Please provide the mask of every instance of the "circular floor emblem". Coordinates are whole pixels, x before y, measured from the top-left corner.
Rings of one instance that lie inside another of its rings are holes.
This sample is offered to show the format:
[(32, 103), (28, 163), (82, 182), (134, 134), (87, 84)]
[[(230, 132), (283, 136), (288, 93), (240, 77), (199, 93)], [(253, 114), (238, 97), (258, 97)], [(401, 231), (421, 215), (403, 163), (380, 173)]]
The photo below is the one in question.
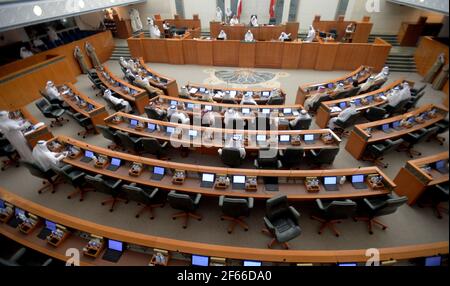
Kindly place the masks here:
[(257, 84), (272, 80), (276, 77), (276, 73), (267, 72), (263, 72), (245, 69), (241, 70), (219, 70), (214, 72), (214, 75), (219, 79), (225, 82), (235, 84)]

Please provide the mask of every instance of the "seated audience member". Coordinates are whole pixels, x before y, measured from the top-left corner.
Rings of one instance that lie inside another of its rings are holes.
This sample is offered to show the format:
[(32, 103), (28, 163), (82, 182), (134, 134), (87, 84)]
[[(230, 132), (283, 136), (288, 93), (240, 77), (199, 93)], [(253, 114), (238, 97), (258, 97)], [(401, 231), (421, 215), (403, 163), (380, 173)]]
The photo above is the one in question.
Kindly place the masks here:
[(309, 111), (311, 108), (321, 97), (326, 96), (328, 95), (325, 87), (323, 86), (319, 86), (317, 92), (308, 97), (305, 101), (304, 104), (305, 109)]
[(62, 165), (62, 160), (67, 156), (67, 152), (59, 153), (53, 152), (49, 150), (47, 146), (47, 142), (43, 140), (39, 140), (33, 149), (32, 154), (35, 161), (41, 168), (45, 172), (46, 172), (52, 169), (58, 172)]
[(288, 34), (284, 32), (282, 32), (279, 37), (278, 40), (281, 41), (289, 41), (290, 39), (290, 37), (291, 33)]
[(32, 41), (33, 47), (38, 50), (40, 51), (44, 51), (48, 49), (48, 48), (42, 40), (35, 36)]
[(253, 42), (254, 40), (254, 38), (252, 32), (249, 30), (248, 30), (245, 35), (244, 41), (247, 42)]
[(170, 122), (186, 124), (190, 125), (190, 120), (189, 116), (185, 113), (177, 109), (176, 110), (172, 110), (170, 116), (168, 111), (168, 117)]
[(295, 118), (289, 122), (289, 125), (292, 127), (296, 126), (299, 120), (307, 119), (311, 119), (311, 117), (307, 112), (306, 110), (302, 109), (299, 114), (299, 115), (295, 116), (297, 117)]
[(112, 103), (115, 106), (121, 105), (122, 106), (121, 110), (127, 113), (131, 112), (132, 110), (131, 106), (129, 102), (123, 99), (119, 98), (113, 96), (111, 90), (107, 89), (106, 89), (103, 94), (103, 98), (108, 101)]
[(230, 25), (233, 26), (239, 24), (239, 21), (236, 15), (233, 15), (233, 16), (230, 21)]
[(50, 27), (47, 27), (47, 34), (49, 38), (50, 41), (56, 43), (54, 44), (59, 45), (63, 44), (56, 31), (52, 26), (48, 26)]
[(125, 57), (121, 57), (120, 56), (119, 61), (120, 66), (124, 68), (125, 69), (129, 69), (129, 67), (128, 62), (123, 58)]
[(253, 99), (252, 95), (248, 94), (245, 94), (242, 99), (240, 103), (242, 105), (257, 105), (256, 101)]
[(21, 47), (20, 50), (20, 56), (22, 59), (27, 58), (33, 56), (33, 52), (29, 50), (25, 47)]
[(144, 77), (137, 75), (136, 74), (134, 82), (137, 86), (142, 88), (146, 90), (151, 97), (157, 96), (158, 95), (162, 95), (164, 94), (162, 90), (151, 85), (147, 77)]
[[(243, 146), (243, 141), (236, 138), (232, 137), (225, 143), (225, 148), (235, 148), (239, 149), (240, 155), (241, 158), (244, 159), (246, 155), (246, 152), (244, 147)], [(222, 149), (221, 147), (218, 151), (219, 155), (222, 155)]]
[(227, 40), (227, 36), (225, 32), (223, 31), (225, 30), (221, 30), (217, 38), (217, 39), (222, 40)]
[(310, 24), (307, 36), (304, 41), (307, 42), (313, 42), (315, 38), (316, 34), (314, 27), (311, 25)]
[(59, 99), (57, 100), (63, 101), (63, 99), (60, 94), (60, 93), (54, 84), (53, 81), (47, 81), (46, 85), (45, 92), (50, 99)]
[(225, 128), (232, 128), (233, 126), (233, 122), (234, 120), (238, 120), (243, 122), (241, 115), (232, 108), (229, 108), (224, 114), (224, 120)]
[(359, 92), (359, 93), (363, 93), (375, 84), (375, 78), (374, 76), (370, 76), (367, 80), (367, 81), (362, 84), (361, 85)]
[(390, 67), (387, 66), (383, 67), (382, 71), (376, 75), (374, 80), (376, 81), (374, 82), (386, 81), (388, 79), (389, 73), (389, 68)]
[(259, 26), (258, 22), (257, 17), (256, 15), (252, 15), (250, 20), (250, 24), (248, 24), (252, 27), (257, 27)]
[(341, 121), (345, 121), (353, 115), (359, 112), (357, 111), (356, 106), (354, 100), (350, 101), (350, 106), (341, 111), (337, 117), (335, 117), (331, 118), (328, 125), (331, 130), (332, 128), (332, 130), (336, 128), (335, 122), (339, 119)]

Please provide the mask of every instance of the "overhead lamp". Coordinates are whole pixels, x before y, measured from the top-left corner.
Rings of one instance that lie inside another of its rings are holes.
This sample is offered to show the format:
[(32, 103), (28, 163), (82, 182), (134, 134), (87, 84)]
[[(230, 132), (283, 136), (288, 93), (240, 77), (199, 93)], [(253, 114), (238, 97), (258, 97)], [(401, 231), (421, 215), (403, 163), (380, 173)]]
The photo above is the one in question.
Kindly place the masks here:
[(38, 5), (35, 5), (33, 8), (33, 13), (37, 16), (41, 16), (43, 11), (42, 12), (42, 8)]

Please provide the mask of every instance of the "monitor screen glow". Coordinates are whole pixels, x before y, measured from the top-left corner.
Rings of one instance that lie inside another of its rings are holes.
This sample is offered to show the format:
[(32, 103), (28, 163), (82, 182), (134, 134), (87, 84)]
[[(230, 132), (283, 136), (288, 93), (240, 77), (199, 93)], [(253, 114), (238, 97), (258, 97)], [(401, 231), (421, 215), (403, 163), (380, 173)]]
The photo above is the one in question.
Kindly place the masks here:
[(246, 93), (247, 95), (252, 96), (253, 94), (253, 92), (251, 91), (247, 91)]
[(265, 114), (269, 114), (270, 113), (270, 109), (268, 108), (264, 108), (263, 110), (262, 108), (262, 113)]
[(258, 140), (256, 141), (262, 142), (260, 141), (265, 141), (266, 139), (266, 135), (264, 135), (258, 134), (256, 139)]
[(155, 174), (164, 175), (165, 169), (166, 168), (155, 166), (154, 167), (153, 171), (154, 173)]
[(233, 181), (234, 183), (238, 183), (242, 184), (245, 183), (245, 178), (246, 178), (245, 176), (237, 175), (233, 175)]
[(112, 158), (111, 163), (111, 165), (120, 166), (121, 162), (121, 160), (117, 158)]
[(108, 248), (114, 250), (122, 252), (123, 250), (123, 244), (122, 242), (109, 239), (108, 242)]
[(5, 208), (5, 204), (3, 200), (0, 200), (0, 209), (4, 209)]
[(382, 130), (388, 130), (390, 128), (389, 125), (390, 124), (383, 124), (382, 126)]
[(138, 121), (133, 119), (130, 120), (130, 125), (133, 126), (137, 126), (138, 125)]
[(279, 141), (282, 142), (289, 142), (290, 140), (290, 135), (284, 134), (286, 135), (280, 135), (279, 138), (280, 136)]
[(189, 136), (196, 137), (198, 132), (197, 130), (189, 130), (188, 132)]
[(56, 223), (46, 220), (45, 222), (46, 228), (52, 231), (55, 231), (56, 229)]
[(209, 257), (205, 256), (196, 255), (192, 255), (192, 265), (195, 266), (209, 266)]
[(442, 160), (438, 161), (434, 164), (436, 164), (436, 168), (439, 169), (444, 168), (446, 163), (446, 162), (445, 160)]
[(21, 215), (25, 215), (25, 211), (21, 209), (16, 207), (15, 210), (15, 215), (17, 216)]
[(364, 175), (353, 175), (352, 178), (352, 183), (360, 183), (364, 182)]
[(333, 83), (330, 83), (326, 86), (329, 88), (333, 88), (334, 84), (333, 86)]
[(233, 139), (236, 140), (242, 140), (243, 136), (242, 134), (233, 134)]
[(85, 152), (85, 157), (87, 157), (92, 158), (94, 155), (95, 154), (91, 151), (87, 150)]
[(189, 109), (193, 109), (194, 108), (194, 104), (192, 103), (187, 103), (187, 108)]
[(205, 173), (203, 174), (202, 175), (202, 181), (209, 182), (213, 182), (214, 180), (214, 174)]
[(425, 258), (425, 266), (440, 266), (441, 264), (441, 256), (435, 256), (433, 257), (429, 257)]
[(175, 129), (174, 127), (168, 126), (166, 130), (166, 132), (171, 134), (174, 133)]
[(283, 111), (284, 114), (288, 114), (292, 113), (292, 109), (290, 108), (284, 108)]
[(394, 122), (393, 123), (393, 128), (398, 128), (400, 126), (401, 122), (402, 121), (396, 121)]
[(263, 264), (259, 261), (244, 261), (243, 264), (243, 266), (260, 266)]
[(262, 96), (267, 97), (271, 94), (270, 93), (269, 91), (263, 91), (262, 94)]
[(204, 108), (205, 110), (210, 111), (212, 110), (212, 106), (208, 105), (205, 105)]
[(175, 100), (171, 100), (170, 103), (170, 105), (175, 105), (175, 106), (179, 103)]
[(156, 125), (153, 123), (148, 123), (148, 129), (153, 130), (157, 129), (156, 128)]
[(199, 90), (201, 92), (205, 92), (206, 89), (204, 87), (200, 87)]
[(307, 141), (313, 141), (314, 139), (314, 135), (312, 134), (305, 134), (304, 136), (304, 140)]
[(337, 182), (337, 177), (324, 177), (324, 184), (327, 185), (335, 185)]
[(346, 107), (346, 102), (341, 102), (340, 101), (339, 106), (341, 109), (345, 109)]
[(357, 266), (357, 264), (355, 263), (339, 263), (338, 266)]
[(231, 97), (232, 96), (236, 96), (237, 92), (238, 91), (232, 90), (230, 92)]
[(242, 113), (245, 114), (249, 114), (250, 113), (250, 109), (248, 108), (242, 108)]

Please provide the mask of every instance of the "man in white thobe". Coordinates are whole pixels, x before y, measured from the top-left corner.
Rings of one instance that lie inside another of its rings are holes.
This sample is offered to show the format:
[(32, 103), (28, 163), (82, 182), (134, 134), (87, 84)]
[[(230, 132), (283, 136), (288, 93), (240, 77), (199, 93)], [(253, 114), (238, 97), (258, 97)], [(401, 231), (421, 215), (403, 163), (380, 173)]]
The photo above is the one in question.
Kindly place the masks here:
[(291, 33), (288, 34), (284, 32), (281, 32), (281, 33), (278, 39), (280, 41), (285, 41), (290, 39), (290, 37)]
[(63, 99), (60, 94), (60, 93), (54, 84), (53, 81), (47, 81), (46, 85), (45, 92), (50, 99), (59, 99), (57, 100), (63, 101)]
[(257, 17), (256, 15), (252, 15), (251, 17), (250, 24), (252, 27), (257, 27), (259, 26), (258, 22)]
[(290, 121), (289, 124), (292, 127), (296, 126), (299, 120), (311, 119), (311, 117), (307, 112), (306, 110), (302, 109), (297, 117)]
[(254, 41), (254, 37), (251, 31), (249, 29), (246, 33), (244, 38), (245, 42), (252, 42)]
[(225, 30), (221, 30), (217, 38), (219, 39), (226, 40), (227, 40), (227, 36), (225, 32), (223, 31)]
[(366, 80), (367, 81), (362, 84), (361, 85), (359, 92), (359, 93), (363, 93), (375, 84), (375, 77), (373, 76), (371, 76)]
[[(245, 158), (246, 154), (245, 148), (241, 145), (243, 145), (241, 140), (237, 139), (232, 137), (232, 138), (229, 139), (225, 145), (225, 148), (236, 148), (238, 149), (240, 153), (240, 157), (243, 159)], [(221, 147), (218, 151), (219, 155), (222, 155), (222, 149)]]
[(239, 21), (236, 15), (234, 15), (231, 19), (230, 21), (230, 25), (233, 26), (239, 24)]
[(157, 25), (153, 24), (155, 25), (150, 26), (150, 37), (153, 38), (161, 38), (161, 33)]
[(344, 121), (344, 122), (353, 115), (359, 112), (357, 111), (356, 106), (354, 100), (350, 101), (350, 106), (341, 111), (337, 117), (331, 118), (328, 125), (331, 130), (332, 128), (332, 130), (336, 128), (336, 126), (335, 122), (339, 119), (340, 121)]
[(307, 98), (304, 103), (304, 106), (306, 110), (310, 110), (311, 108), (321, 97), (326, 96), (328, 95), (324, 86), (319, 86), (318, 89), (318, 91)]
[(390, 67), (386, 66), (384, 67), (383, 67), (382, 71), (376, 75), (374, 80), (376, 81), (374, 82), (382, 81), (386, 81), (388, 77), (389, 73), (389, 68)]
[(143, 29), (143, 27), (138, 10), (134, 8), (131, 8), (129, 12), (130, 19), (133, 32), (135, 32)]
[(110, 102), (115, 106), (119, 105), (119, 104), (123, 106), (123, 111), (127, 113), (131, 112), (132, 110), (131, 106), (129, 102), (121, 98), (114, 97), (109, 89), (107, 89), (104, 91), (103, 98), (106, 100)]
[(67, 153), (58, 153), (50, 151), (47, 146), (47, 142), (43, 140), (39, 140), (33, 149), (32, 154), (37, 165), (40, 166), (43, 171), (46, 172), (50, 170), (58, 171), (62, 165), (61, 161), (67, 156)]
[(171, 113), (168, 117), (169, 117), (170, 122), (177, 123), (188, 124), (188, 125), (190, 124), (190, 120), (189, 116), (185, 114), (185, 113), (178, 110), (176, 110), (172, 112)]
[(232, 108), (231, 108), (227, 110), (224, 115), (224, 120), (225, 128), (232, 128), (233, 126), (233, 122), (234, 120), (239, 121), (243, 121), (239, 113), (237, 112)]
[(240, 103), (242, 105), (257, 105), (256, 101), (253, 99), (252, 95), (248, 94), (245, 94), (242, 99)]
[(220, 22), (224, 21), (223, 20), (223, 13), (220, 7), (218, 7), (216, 8), (215, 21)]
[(9, 113), (6, 111), (0, 111), (0, 131), (15, 149), (19, 154), (22, 160), (32, 163), (34, 161), (31, 150), (23, 133), (22, 132), (27, 126), (26, 122), (20, 122), (9, 118)]
[(316, 34), (314, 27), (311, 25), (310, 24), (307, 36), (304, 41), (307, 42), (313, 42), (315, 38)]

